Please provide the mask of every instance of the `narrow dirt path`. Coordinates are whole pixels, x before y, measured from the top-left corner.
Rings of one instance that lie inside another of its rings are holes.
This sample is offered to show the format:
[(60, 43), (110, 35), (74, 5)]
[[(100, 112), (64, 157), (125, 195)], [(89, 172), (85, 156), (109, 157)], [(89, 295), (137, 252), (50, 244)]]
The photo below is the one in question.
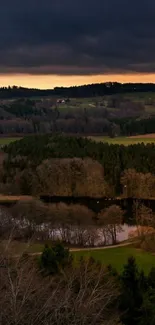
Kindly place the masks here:
[[(122, 247), (128, 246), (134, 244), (132, 243), (136, 243), (136, 241), (133, 242), (129, 241), (130, 242), (121, 243), (116, 245), (106, 246), (97, 247), (89, 248), (72, 248), (71, 247), (70, 252), (87, 251), (93, 251), (97, 250), (112, 249)], [(43, 253), (42, 252), (39, 252), (35, 253), (29, 253), (30, 256), (39, 256)], [(18, 257), (21, 255), (17, 255), (14, 257)]]
[(121, 247), (128, 246), (133, 244), (133, 242), (124, 242), (126, 243), (115, 244), (117, 245), (103, 246), (99, 247), (87, 248), (71, 248), (70, 250), (71, 252), (82, 251), (89, 251), (98, 250), (109, 249)]

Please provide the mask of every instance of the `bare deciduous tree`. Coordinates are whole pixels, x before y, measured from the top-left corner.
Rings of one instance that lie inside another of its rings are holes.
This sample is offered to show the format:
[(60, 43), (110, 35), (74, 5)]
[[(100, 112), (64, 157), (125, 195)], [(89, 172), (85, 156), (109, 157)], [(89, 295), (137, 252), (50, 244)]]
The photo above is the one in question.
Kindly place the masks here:
[(98, 222), (99, 225), (102, 230), (104, 239), (104, 244), (106, 245), (109, 241), (113, 243), (111, 244), (116, 244), (117, 240), (117, 233), (121, 232), (122, 231), (122, 227), (124, 211), (118, 206), (116, 205), (111, 205), (111, 206), (101, 211), (98, 216), (99, 219)]
[(144, 198), (149, 198), (154, 196), (155, 194), (155, 176), (151, 175), (153, 174), (147, 173), (145, 174), (136, 172), (136, 170), (134, 169), (127, 169), (129, 170), (125, 170), (121, 178), (121, 183), (123, 187), (123, 193), (125, 197)]
[(89, 261), (84, 260), (76, 267), (71, 267), (58, 276), (50, 277), (42, 277), (36, 266), (35, 258), (25, 257), (16, 258), (11, 259), (9, 255), (5, 256), (0, 255), (0, 321), (1, 325), (34, 325), (38, 324), (47, 325), (85, 325), (89, 324), (92, 325), (96, 324), (101, 325), (116, 325), (119, 321), (119, 317), (117, 309), (117, 303), (119, 291), (117, 285), (114, 280), (102, 266), (94, 264)]
[(18, 227), (19, 232), (23, 238), (30, 238), (33, 236), (35, 236), (39, 238), (42, 236), (43, 229), (43, 224), (47, 223), (49, 219), (49, 207), (39, 200), (35, 199), (29, 199), (31, 200), (27, 200), (23, 201), (21, 200), (17, 203), (13, 207), (11, 211), (12, 215), (14, 218), (14, 223), (19, 226)]
[(140, 202), (135, 201), (133, 205), (133, 214), (136, 222), (137, 228), (137, 235), (141, 240), (142, 242), (145, 241), (150, 238), (150, 236), (151, 234), (154, 238), (155, 232), (155, 218), (151, 208), (149, 208)]
[(14, 229), (14, 226), (11, 215), (8, 209), (1, 207), (0, 210), (0, 238), (5, 239), (9, 239), (7, 238), (11, 236), (10, 235)]
[(89, 158), (82, 159), (80, 158), (65, 158), (61, 159), (52, 159), (43, 161), (42, 164), (37, 167), (36, 174), (32, 188), (33, 188), (34, 194), (50, 195), (65, 196), (87, 196), (98, 197), (107, 194), (108, 186), (104, 178), (104, 172), (103, 168), (100, 163)]

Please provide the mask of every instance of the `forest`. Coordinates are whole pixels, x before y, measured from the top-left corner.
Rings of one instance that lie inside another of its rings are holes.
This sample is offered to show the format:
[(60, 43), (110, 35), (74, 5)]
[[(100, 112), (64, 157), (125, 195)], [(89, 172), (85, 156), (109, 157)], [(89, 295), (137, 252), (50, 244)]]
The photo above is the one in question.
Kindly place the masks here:
[(40, 97), (47, 96), (52, 96), (50, 95), (60, 96), (75, 97), (75, 98), (79, 97), (83, 97), (102, 96), (106, 94), (128, 93), (145, 92), (151, 92), (155, 91), (155, 84), (151, 83), (128, 83), (124, 84), (115, 82), (105, 82), (107, 83), (96, 84), (92, 84), (79, 86), (65, 87), (57, 87), (53, 89), (48, 89), (44, 90), (38, 89), (34, 89), (14, 86), (12, 87), (1, 87), (0, 90), (0, 98), (18, 98), (33, 97), (42, 96)]
[(20, 140), (5, 146), (1, 152), (1, 175), (0, 179), (1, 193), (6, 193), (32, 195), (67, 196), (74, 197), (82, 196), (91, 197), (111, 197), (120, 196), (127, 197), (148, 198), (155, 197), (155, 144), (142, 144), (130, 145), (126, 147), (122, 145), (110, 145), (106, 143), (97, 143), (86, 138), (58, 135), (53, 136), (49, 135), (44, 135), (28, 136)]
[[(27, 325), (31, 324), (70, 325), (102, 324), (107, 325), (155, 325), (154, 315), (155, 287), (154, 249), (155, 245), (155, 219), (154, 211), (144, 203), (155, 198), (155, 144), (115, 145), (94, 141), (84, 137), (66, 135), (55, 132), (51, 134), (30, 135), (2, 147), (0, 153), (0, 193), (6, 196), (16, 195), (19, 199), (8, 208), (1, 206), (0, 215), (0, 319), (1, 325)], [(112, 260), (118, 259), (119, 253), (116, 249), (103, 246), (118, 245), (118, 236), (122, 233), (125, 221), (130, 226), (131, 218), (125, 219), (127, 206), (122, 207), (113, 203), (112, 197), (122, 199), (131, 199), (134, 222), (134, 229), (126, 243), (125, 249), (131, 246), (133, 251), (140, 255), (142, 270), (133, 256), (126, 256), (126, 263), (122, 263), (120, 272), (105, 260), (105, 255), (100, 261), (95, 250), (96, 258), (91, 257), (91, 249), (96, 247), (108, 250), (108, 254), (112, 256)], [(110, 204), (96, 212), (81, 203), (45, 202), (40, 198), (44, 197), (93, 198), (99, 203), (99, 198), (105, 198)], [(30, 254), (25, 247), (31, 248), (36, 246), (43, 248)], [(143, 263), (148, 255), (150, 263), (147, 273)], [(83, 255), (83, 249), (89, 249), (90, 255)], [(28, 195), (27, 199), (22, 199), (19, 195)], [(18, 247), (18, 254), (15, 248)]]

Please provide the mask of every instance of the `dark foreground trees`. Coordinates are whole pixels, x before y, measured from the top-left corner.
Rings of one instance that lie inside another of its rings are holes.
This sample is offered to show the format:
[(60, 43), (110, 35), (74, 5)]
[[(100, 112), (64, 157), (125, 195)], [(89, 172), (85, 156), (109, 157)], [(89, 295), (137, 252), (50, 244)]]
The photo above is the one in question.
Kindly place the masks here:
[(60, 242), (57, 243), (57, 244), (52, 247), (50, 247), (47, 243), (45, 246), (42, 254), (39, 260), (39, 265), (42, 272), (47, 275), (53, 275), (58, 273), (62, 271), (65, 267), (70, 265), (72, 262), (72, 257), (68, 249), (64, 248), (63, 244)]
[(34, 257), (20, 257), (15, 259), (1, 253), (0, 256), (0, 321), (1, 325), (33, 325), (38, 324), (47, 325), (85, 325), (89, 324), (108, 325), (114, 325), (118, 324), (119, 318), (119, 313), (117, 307), (117, 300), (119, 292), (117, 284), (112, 276), (100, 265), (98, 265), (90, 260), (84, 260), (78, 263), (76, 267), (72, 265), (68, 265), (61, 274), (57, 274), (52, 276), (43, 276), (38, 269), (37, 263)]
[(154, 308), (155, 298), (155, 272), (153, 268), (147, 276), (138, 268), (133, 257), (129, 258), (127, 263), (123, 268), (122, 273), (118, 274), (112, 267), (106, 267), (97, 262), (92, 258), (81, 258), (77, 260), (70, 259), (70, 254), (60, 243), (52, 247), (46, 246), (42, 254), (39, 258), (43, 263), (38, 262), (38, 257), (26, 255), (12, 257), (8, 247), (4, 251), (0, 251), (0, 325), (33, 325), (37, 324), (50, 325), (91, 325), (95, 324), (102, 325), (155, 325), (155, 312)]
[(155, 284), (154, 267), (150, 272), (147, 277), (143, 272), (139, 270), (133, 257), (128, 259), (128, 263), (125, 265), (122, 273), (120, 276), (120, 305), (119, 309), (121, 313), (120, 319), (121, 317), (122, 324), (129, 325), (133, 324), (136, 325), (155, 325), (155, 311), (154, 307), (155, 299)]
[(122, 273), (120, 282), (121, 284), (120, 308), (121, 309), (123, 313), (121, 317), (123, 324), (127, 325), (134, 324), (139, 324), (138, 319), (140, 319), (141, 315), (140, 309), (142, 305), (143, 301), (143, 295), (145, 291), (145, 284), (146, 280), (144, 274), (139, 272), (135, 260), (131, 257), (128, 261), (127, 265), (124, 266), (124, 269)]

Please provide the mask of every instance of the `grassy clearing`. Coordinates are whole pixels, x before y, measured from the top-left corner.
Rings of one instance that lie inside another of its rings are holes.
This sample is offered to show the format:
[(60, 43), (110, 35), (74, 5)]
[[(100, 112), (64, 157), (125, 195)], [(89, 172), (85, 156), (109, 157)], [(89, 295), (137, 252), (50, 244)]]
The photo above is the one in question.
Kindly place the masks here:
[[(147, 275), (153, 265), (155, 268), (155, 255), (152, 254), (139, 249), (134, 248), (133, 246), (129, 245), (129, 246), (109, 248), (97, 250), (85, 250), (87, 251), (81, 250), (82, 251), (72, 252), (72, 253), (75, 258), (75, 261), (79, 261), (77, 260), (82, 256), (88, 257), (92, 256), (96, 261), (100, 261), (101, 262), (105, 265), (109, 265), (110, 264), (117, 269), (118, 272), (122, 272), (123, 266), (127, 261), (128, 257), (133, 256), (134, 256), (140, 269), (143, 269)], [(37, 244), (31, 243), (28, 244), (14, 241), (9, 244), (9, 249), (11, 249), (12, 254), (16, 255), (20, 254), (24, 252), (37, 254), (43, 251), (44, 244), (36, 243)], [(3, 241), (2, 243), (1, 241), (1, 248), (3, 249), (7, 247), (7, 242)]]
[(99, 250), (82, 251), (74, 252), (74, 257), (75, 255), (76, 259), (80, 258), (80, 256), (91, 256), (96, 260), (101, 262), (106, 265), (110, 264), (117, 269), (118, 272), (122, 272), (123, 266), (127, 261), (128, 257), (133, 256), (134, 256), (140, 269), (143, 269), (147, 275), (153, 265), (155, 268), (155, 256), (150, 253), (140, 250), (130, 246), (126, 246), (124, 247), (118, 247)]
[(91, 136), (87, 138), (94, 140), (93, 141), (99, 142), (103, 142), (111, 144), (121, 144), (126, 146), (129, 145), (141, 143), (143, 142), (145, 144), (151, 143), (155, 143), (155, 136), (154, 138), (152, 137), (148, 138), (141, 136), (133, 138), (131, 137), (121, 137), (111, 138), (104, 136)]
[(0, 137), (0, 145), (6, 145), (10, 143), (21, 139), (21, 137)]

